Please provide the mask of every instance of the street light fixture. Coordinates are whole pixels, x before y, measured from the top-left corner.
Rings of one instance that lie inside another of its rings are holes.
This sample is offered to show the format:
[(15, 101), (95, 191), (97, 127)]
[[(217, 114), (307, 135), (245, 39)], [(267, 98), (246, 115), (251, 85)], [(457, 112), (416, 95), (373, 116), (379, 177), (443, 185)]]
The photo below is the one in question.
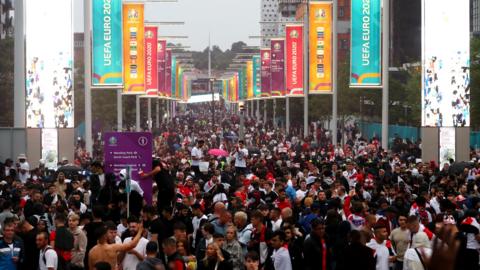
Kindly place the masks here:
[(183, 35), (171, 35), (169, 36), (158, 36), (159, 39), (186, 39), (190, 37)]
[(183, 21), (153, 21), (145, 20), (145, 24), (163, 25), (185, 25), (185, 22)]

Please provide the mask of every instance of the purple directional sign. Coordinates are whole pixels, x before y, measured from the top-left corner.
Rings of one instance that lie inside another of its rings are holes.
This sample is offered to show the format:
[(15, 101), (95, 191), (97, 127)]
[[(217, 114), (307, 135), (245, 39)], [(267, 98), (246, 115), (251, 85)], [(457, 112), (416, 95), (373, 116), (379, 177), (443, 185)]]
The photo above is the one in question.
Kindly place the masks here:
[(152, 134), (147, 132), (108, 132), (104, 134), (104, 165), (106, 173), (113, 173), (118, 176), (119, 171), (131, 165), (132, 179), (138, 181), (144, 192), (144, 197), (148, 204), (151, 204), (152, 200), (152, 180), (149, 178), (141, 179), (138, 173), (141, 170), (145, 172), (150, 172), (152, 169)]

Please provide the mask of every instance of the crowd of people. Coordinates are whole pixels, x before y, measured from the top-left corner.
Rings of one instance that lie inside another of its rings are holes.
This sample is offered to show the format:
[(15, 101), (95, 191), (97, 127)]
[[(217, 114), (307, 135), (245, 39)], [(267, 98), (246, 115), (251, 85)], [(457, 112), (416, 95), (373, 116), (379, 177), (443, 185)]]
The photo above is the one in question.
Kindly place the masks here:
[[(5, 160), (0, 169), (0, 269), (76, 270), (80, 269), (163, 270), (293, 270), (302, 269), (311, 270), (374, 269), (378, 270), (457, 269), (479, 269), (480, 226), (477, 220), (480, 207), (480, 163), (454, 171), (449, 163), (439, 165), (432, 161), (421, 161), (418, 144), (397, 140), (395, 152), (382, 149), (377, 138), (367, 140), (359, 136), (350, 136), (344, 145), (332, 145), (328, 131), (312, 128), (312, 136), (305, 138), (295, 132), (285, 135), (283, 129), (274, 129), (270, 123), (245, 119), (245, 138), (240, 138), (240, 118), (225, 111), (217, 114), (217, 124), (213, 125), (209, 108), (200, 105), (180, 114), (156, 131), (153, 170), (141, 173), (141, 178), (126, 182), (127, 172), (121, 171), (119, 175), (105, 174), (102, 161), (79, 150), (81, 173), (53, 172), (42, 166), (31, 168), (25, 155)], [(153, 203), (146, 204), (142, 187), (147, 180), (153, 185)]]

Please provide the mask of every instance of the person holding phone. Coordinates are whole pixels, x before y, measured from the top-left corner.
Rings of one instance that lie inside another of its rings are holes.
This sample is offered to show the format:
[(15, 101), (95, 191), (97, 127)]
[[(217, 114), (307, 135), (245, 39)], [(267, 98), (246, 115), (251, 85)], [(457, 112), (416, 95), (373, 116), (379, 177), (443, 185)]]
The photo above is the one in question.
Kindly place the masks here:
[(244, 146), (244, 142), (243, 140), (239, 140), (238, 144), (235, 149), (235, 150), (232, 154), (232, 155), (235, 159), (235, 163), (236, 173), (238, 175), (242, 174), (245, 175), (247, 166), (248, 151)]
[(208, 244), (207, 247), (205, 254), (205, 257), (200, 261), (199, 262), (197, 270), (232, 270), (233, 268), (231, 264), (226, 260), (225, 259), (221, 250), (219, 246), (214, 242)]

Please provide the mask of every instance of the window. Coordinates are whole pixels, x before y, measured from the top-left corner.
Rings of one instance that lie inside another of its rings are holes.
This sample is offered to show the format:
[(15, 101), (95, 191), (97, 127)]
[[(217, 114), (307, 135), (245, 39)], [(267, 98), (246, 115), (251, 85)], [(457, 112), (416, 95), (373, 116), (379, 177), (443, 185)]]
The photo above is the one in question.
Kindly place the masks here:
[(343, 7), (340, 7), (338, 10), (338, 17), (341, 18), (345, 17), (345, 9), (344, 11)]
[(341, 39), (340, 42), (340, 48), (343, 50), (348, 50), (348, 40), (346, 39)]

